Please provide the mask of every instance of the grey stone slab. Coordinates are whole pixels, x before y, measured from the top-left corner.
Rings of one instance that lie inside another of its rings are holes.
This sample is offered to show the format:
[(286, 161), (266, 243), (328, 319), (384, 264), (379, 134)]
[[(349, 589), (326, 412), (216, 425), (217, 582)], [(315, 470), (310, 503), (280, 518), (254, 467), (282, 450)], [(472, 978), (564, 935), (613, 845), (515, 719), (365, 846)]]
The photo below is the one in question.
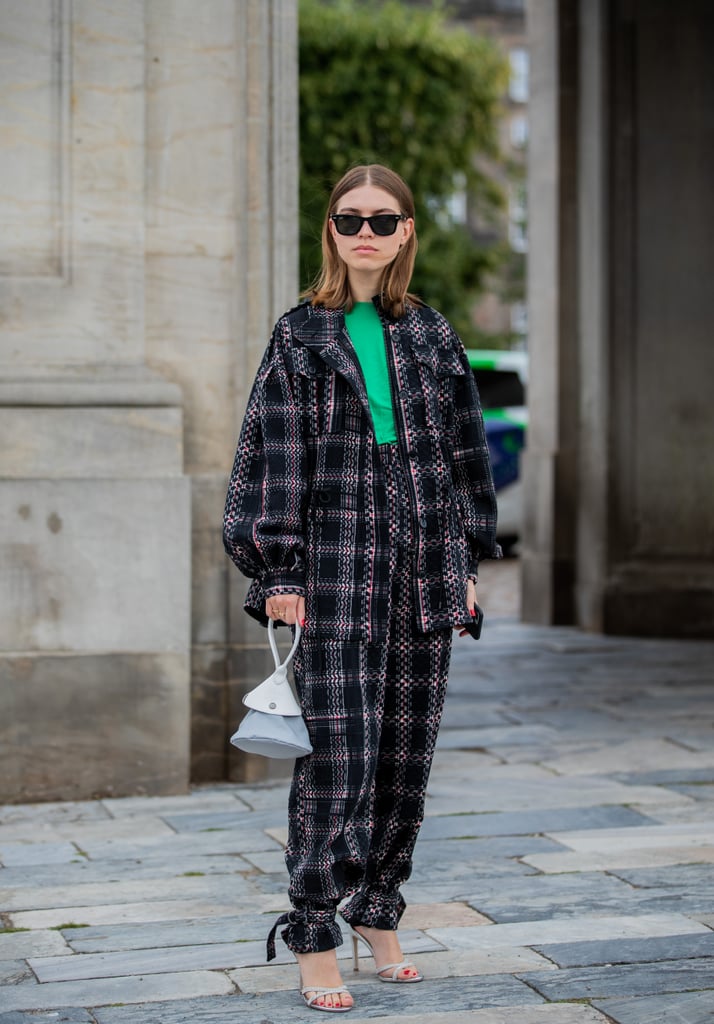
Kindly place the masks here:
[(7, 868), (0, 873), (0, 881), (4, 888), (75, 886), (84, 884), (186, 877), (190, 875), (229, 875), (251, 872), (251, 863), (239, 854), (178, 857), (168, 856), (143, 859), (96, 861), (79, 858), (74, 863), (50, 866)]
[[(552, 839), (542, 836), (525, 834), (517, 835), (493, 836), (469, 839), (478, 859), (491, 859), (517, 857), (533, 854), (541, 854), (562, 851), (562, 846)], [(432, 843), (441, 845), (442, 842), (469, 838), (469, 833), (474, 830), (470, 822), (471, 816), (448, 815), (426, 817), (420, 831), (416, 851)]]
[(709, 894), (712, 906), (710, 912), (714, 910), (714, 870), (711, 865), (686, 864), (662, 867), (629, 869), (619, 869), (613, 873), (639, 890), (673, 890), (678, 893), (692, 895)]
[(6, 804), (0, 805), (0, 836), (7, 825), (32, 824), (35, 830), (44, 825), (93, 820), (106, 820), (111, 816), (100, 801), (61, 801), (55, 802)]
[(274, 913), (267, 914), (247, 913), (236, 916), (202, 919), (192, 919), (97, 926), (51, 934), (65, 937), (75, 952), (85, 954), (175, 946), (197, 945), (211, 943), (242, 942), (249, 940), (259, 941), (265, 939), (278, 914)]
[(607, 1015), (608, 1019), (619, 1024), (711, 1024), (713, 1018), (714, 994), (710, 991), (704, 991), (648, 996), (637, 998), (630, 998), (597, 1000), (593, 1005)]
[(3, 993), (3, 1010), (58, 1010), (64, 1007), (95, 1007), (119, 1004), (140, 1004), (140, 1019), (143, 1024), (153, 1019), (143, 1004), (174, 1000), (173, 1006), (180, 1006), (182, 1000), (202, 996), (223, 995), (234, 992), (234, 985), (223, 973), (210, 971), (194, 971), (185, 973), (84, 980), (77, 982), (62, 982), (51, 984), (24, 983), (6, 989)]
[[(467, 901), (472, 907), (498, 923), (522, 922), (555, 917), (568, 918), (627, 912), (639, 912), (640, 894), (619, 879), (598, 873), (558, 875), (532, 875), (524, 878), (510, 877), (507, 886), (498, 880), (484, 879), (476, 880)], [(657, 906), (660, 911), (670, 907)]]
[(4, 960), (0, 962), (0, 988), (17, 984), (33, 977), (32, 972), (25, 960)]
[(168, 857), (175, 858), (204, 855), (267, 851), (277, 849), (278, 845), (262, 829), (251, 827), (248, 815), (246, 823), (238, 828), (177, 834), (173, 832), (165, 836), (142, 838), (138, 828), (134, 839), (102, 840), (83, 840), (81, 846), (92, 860), (122, 860), (133, 859), (144, 860)]
[(546, 726), (530, 725), (505, 725), (496, 727), (482, 728), (449, 729), (440, 733), (437, 743), (437, 749), (496, 749), (502, 745), (527, 745), (554, 741), (557, 735), (556, 730)]
[[(465, 838), (475, 838), (486, 836), (526, 835), (582, 829), (598, 829), (610, 827), (635, 827), (654, 824), (650, 818), (622, 806), (547, 808), (530, 811), (494, 812), (479, 814), (460, 813), (460, 827), (459, 836)], [(464, 794), (462, 809), (468, 809), (468, 795)]]
[(487, 859), (479, 855), (480, 851), (479, 840), (469, 840), (449, 839), (418, 844), (415, 850), (412, 873), (410, 878), (413, 883), (438, 884), (446, 880), (460, 881), (463, 886), (464, 874), (478, 877), (484, 875), (524, 875), (533, 873), (533, 869), (512, 858), (499, 858)]
[(452, 729), (496, 727), (508, 726), (514, 724), (506, 718), (507, 710), (506, 705), (494, 706), (485, 706), (483, 702), (455, 697), (447, 699), (440, 729)]
[(0, 1013), (0, 1024), (95, 1024), (95, 1019), (87, 1010), (80, 1008), (69, 1008), (58, 1011), (31, 1013), (25, 1013), (21, 1011), (12, 1011), (8, 1013)]
[(61, 841), (59, 842), (0, 842), (0, 862), (6, 867), (18, 865), (54, 865), (66, 863), (79, 857), (79, 850), (71, 842)]
[[(68, 957), (33, 958), (29, 962), (40, 983), (66, 982), (78, 980), (201, 970), (225, 970), (266, 964), (266, 928), (259, 941), (238, 941), (185, 946), (177, 946), (104, 953), (90, 953)], [(444, 946), (422, 932), (400, 932), (405, 956), (424, 952), (443, 951)], [(279, 962), (294, 963), (293, 955), (281, 944), (278, 956)], [(351, 958), (351, 945), (343, 944), (339, 949), (339, 956), (343, 959)]]
[(623, 783), (639, 785), (656, 785), (666, 787), (679, 784), (714, 783), (714, 766), (710, 767), (689, 769), (662, 769), (640, 772), (632, 772), (616, 773), (612, 776)]
[(187, 899), (194, 898), (235, 900), (240, 893), (250, 891), (247, 881), (239, 874), (229, 876), (183, 877), (164, 878), (135, 881), (129, 880), (68, 886), (9, 889), (2, 892), (0, 898), (4, 911), (11, 912), (28, 910), (101, 905), (145, 901), (159, 901), (163, 899)]
[(636, 963), (652, 963), (664, 960), (684, 960), (702, 957), (714, 957), (714, 932), (708, 933), (695, 933), (647, 938), (635, 938), (540, 945), (534, 948), (563, 968)]
[(7, 960), (23, 959), (30, 956), (54, 956), (71, 954), (71, 950), (60, 933), (53, 930), (41, 930), (4, 933), (0, 932), (0, 961)]
[(708, 929), (681, 914), (668, 914), (565, 917), (473, 927), (429, 927), (425, 931), (450, 950), (488, 950), (500, 947), (543, 946), (547, 944), (602, 940), (612, 940), (617, 938), (667, 936), (697, 932), (706, 934)]
[(714, 958), (706, 957), (692, 960), (660, 962), (655, 964), (634, 964), (585, 968), (567, 968), (554, 972), (532, 972), (519, 976), (551, 1001), (604, 998), (611, 996), (634, 996), (708, 989), (712, 990), (712, 1008), (714, 1008)]
[[(350, 983), (357, 1007), (349, 1017), (349, 1021), (380, 1020), (397, 1012), (400, 1019), (442, 1012), (447, 1005), (450, 1012), (471, 1011), (489, 1007), (525, 1007), (542, 1004), (543, 1000), (524, 984), (508, 975), (482, 975), (474, 978), (434, 979), (427, 984), (395, 986), (378, 984), (375, 978), (366, 983)], [(151, 1006), (151, 1024), (224, 1024), (228, 1020), (250, 1024), (283, 1024), (287, 1020), (302, 1024), (314, 1024), (316, 1012), (302, 1005), (297, 991), (279, 991), (258, 996), (242, 995), (232, 999), (175, 1002)], [(108, 1007), (94, 1011), (98, 1024), (146, 1024), (146, 1017), (141, 1015), (141, 1007)]]

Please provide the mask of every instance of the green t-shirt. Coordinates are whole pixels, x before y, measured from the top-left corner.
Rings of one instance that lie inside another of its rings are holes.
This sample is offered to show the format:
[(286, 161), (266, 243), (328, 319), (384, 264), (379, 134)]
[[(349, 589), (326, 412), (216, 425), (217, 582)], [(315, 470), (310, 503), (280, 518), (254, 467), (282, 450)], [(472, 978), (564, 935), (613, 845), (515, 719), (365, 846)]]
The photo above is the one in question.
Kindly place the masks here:
[(392, 443), (397, 442), (397, 437), (384, 334), (380, 318), (372, 302), (356, 302), (351, 311), (344, 315), (347, 329), (362, 370), (375, 429), (376, 439), (379, 444)]

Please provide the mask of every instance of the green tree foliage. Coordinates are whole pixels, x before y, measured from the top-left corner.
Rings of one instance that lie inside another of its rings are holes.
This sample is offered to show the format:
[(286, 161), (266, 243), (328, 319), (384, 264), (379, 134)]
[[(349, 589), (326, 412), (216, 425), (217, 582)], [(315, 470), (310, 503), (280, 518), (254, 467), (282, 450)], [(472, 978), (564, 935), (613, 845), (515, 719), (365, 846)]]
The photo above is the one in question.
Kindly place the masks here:
[(447, 315), (467, 343), (475, 335), (469, 314), (485, 275), (495, 269), (503, 255), (502, 245), (477, 245), (467, 227), (454, 222), (450, 205), (457, 181), (466, 189), (471, 205), (475, 202), (481, 222), (489, 223), (503, 200), (498, 188), (482, 169), (478, 158), (497, 156), (497, 114), (508, 76), (505, 59), (494, 43), (448, 24), (441, 5), (426, 10), (393, 0), (300, 0), (300, 83), (301, 279), (306, 286), (314, 277), (321, 262), (320, 231), (330, 189), (350, 165), (377, 162), (393, 167), (411, 185), (416, 201), (419, 251), (412, 289)]

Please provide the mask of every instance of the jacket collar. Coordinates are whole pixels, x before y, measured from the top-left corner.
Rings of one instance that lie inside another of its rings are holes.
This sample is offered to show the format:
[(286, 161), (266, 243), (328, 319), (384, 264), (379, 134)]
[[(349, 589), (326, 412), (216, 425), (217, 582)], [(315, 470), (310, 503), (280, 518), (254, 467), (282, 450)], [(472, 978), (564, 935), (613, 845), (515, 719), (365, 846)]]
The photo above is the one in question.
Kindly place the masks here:
[(308, 307), (306, 319), (294, 329), (294, 336), (307, 348), (348, 381), (365, 407), (369, 409), (367, 393), (361, 368), (345, 326), (344, 310), (340, 309), (327, 309), (323, 307)]

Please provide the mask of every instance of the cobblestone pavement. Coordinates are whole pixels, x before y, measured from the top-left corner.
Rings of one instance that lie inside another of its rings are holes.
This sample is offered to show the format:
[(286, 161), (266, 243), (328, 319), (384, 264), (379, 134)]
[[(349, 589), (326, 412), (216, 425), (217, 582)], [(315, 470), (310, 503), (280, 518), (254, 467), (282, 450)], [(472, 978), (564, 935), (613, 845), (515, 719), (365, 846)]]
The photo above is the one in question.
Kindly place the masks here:
[[(401, 941), (428, 979), (418, 986), (381, 985), (367, 956), (353, 974), (347, 942), (339, 950), (357, 1004), (348, 1021), (398, 1024), (711, 1024), (714, 1019), (714, 735), (712, 731), (714, 644), (610, 638), (525, 626), (506, 615), (490, 614), (483, 641), (457, 640), (445, 719), (430, 786), (427, 812), (409, 885)], [(0, 1023), (190, 1024), (306, 1022), (319, 1019), (299, 1001), (297, 969), (283, 946), (276, 963), (265, 966), (265, 936), (276, 914), (284, 909), (285, 783), (266, 785), (205, 787), (184, 796), (1, 807), (0, 812)], [(508, 613), (510, 565), (486, 573), (481, 592), (482, 603)]]

